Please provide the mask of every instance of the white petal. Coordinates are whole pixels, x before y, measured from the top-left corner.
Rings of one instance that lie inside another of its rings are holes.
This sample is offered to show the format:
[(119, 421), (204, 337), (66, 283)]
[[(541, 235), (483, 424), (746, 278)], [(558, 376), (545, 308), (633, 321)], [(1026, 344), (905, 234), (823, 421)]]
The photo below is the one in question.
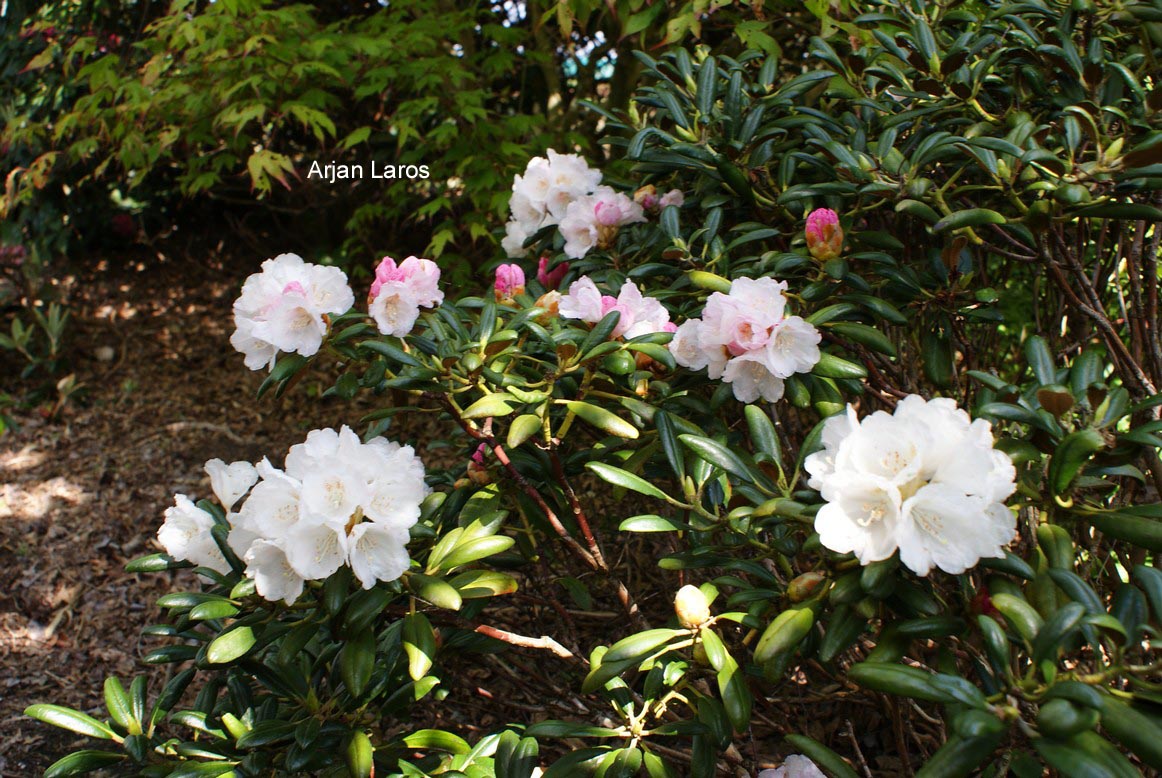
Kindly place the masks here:
[(291, 529), (299, 523), (300, 515), (300, 498), (297, 483), (288, 478), (263, 479), (255, 486), (239, 512), (243, 526), (247, 527), (264, 537), (270, 539), (284, 538)]
[(398, 579), (408, 568), (410, 561), (407, 551), (396, 533), (389, 528), (370, 522), (364, 522), (353, 527), (349, 539), (348, 564), (365, 589), (370, 589), (378, 581), (392, 581)]
[(400, 282), (386, 282), (369, 307), (369, 313), (375, 321), (381, 334), (403, 337), (412, 331), (420, 313), (418, 303), (407, 286)]
[(286, 537), (285, 548), (289, 563), (299, 575), (308, 580), (321, 580), (330, 576), (344, 564), (347, 554), (347, 538), (342, 529), (337, 529), (331, 526), (300, 523), (290, 530)]
[(250, 462), (237, 461), (227, 465), (223, 460), (215, 458), (205, 463), (205, 470), (210, 478), (212, 489), (219, 503), (226, 511), (230, 511), (238, 501), (258, 481), (258, 472)]
[(896, 533), (899, 514), (896, 502), (898, 498), (889, 487), (857, 477), (849, 483), (837, 500), (829, 502), (816, 514), (815, 527), (824, 546), (839, 553), (853, 552), (863, 565), (889, 558), (897, 548)]
[(165, 511), (165, 519), (157, 534), (157, 538), (168, 554), (173, 558), (209, 568), (221, 573), (229, 573), (230, 567), (210, 533), (215, 521), (210, 514), (196, 506), (187, 496), (179, 494), (175, 496), (175, 505)]
[(307, 474), (304, 478), (301, 496), (301, 514), (303, 519), (317, 523), (330, 523), (340, 527), (345, 526), (359, 506), (367, 502), (369, 490), (365, 482), (340, 459), (330, 467)]
[(270, 601), (282, 600), (289, 606), (303, 593), (304, 579), (297, 574), (287, 559), (281, 543), (264, 540), (256, 540), (251, 546), (245, 557), (248, 566), (246, 574), (255, 580), (256, 589), (261, 596)]
[(978, 497), (967, 495), (947, 485), (929, 484), (904, 503), (898, 534), (902, 562), (919, 575), (927, 575), (933, 566), (956, 575), (976, 565), (980, 558), (1002, 556), (1001, 549), (1015, 534), (1015, 516), (1001, 505), (999, 510)]

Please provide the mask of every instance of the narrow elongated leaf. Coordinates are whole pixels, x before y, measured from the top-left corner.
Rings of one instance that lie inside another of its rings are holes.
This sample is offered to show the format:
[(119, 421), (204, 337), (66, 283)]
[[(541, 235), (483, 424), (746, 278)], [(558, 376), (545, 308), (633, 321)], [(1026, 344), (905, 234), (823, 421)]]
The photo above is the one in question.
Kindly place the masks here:
[(651, 497), (665, 500), (668, 496), (658, 488), (641, 477), (620, 468), (598, 462), (587, 462), (586, 468), (608, 483)]
[(578, 417), (595, 427), (609, 434), (619, 437), (630, 439), (636, 439), (640, 433), (634, 425), (611, 412), (601, 407), (580, 401), (568, 401), (565, 406)]

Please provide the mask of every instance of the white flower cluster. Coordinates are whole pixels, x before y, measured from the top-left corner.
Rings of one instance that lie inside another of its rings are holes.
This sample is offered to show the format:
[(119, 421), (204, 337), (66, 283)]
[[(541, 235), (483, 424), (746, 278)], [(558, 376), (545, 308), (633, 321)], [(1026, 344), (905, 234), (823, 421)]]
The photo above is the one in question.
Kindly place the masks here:
[[(291, 447), (282, 471), (265, 459), (256, 466), (246, 462), (225, 463), (214, 459), (205, 465), (215, 495), (226, 512), (230, 529), (228, 540), (231, 550), (246, 563), (246, 575), (254, 579), (258, 593), (266, 599), (293, 603), (303, 590), (305, 580), (324, 580), (346, 564), (365, 588), (401, 577), (411, 563), (406, 548), (410, 529), (419, 518), (421, 503), (429, 491), (424, 482), (424, 468), (412, 449), (378, 437), (364, 444), (349, 427), (311, 431), (305, 442)], [(172, 557), (228, 573), (229, 566), (210, 534), (214, 518), (180, 493), (158, 533), (158, 540)], [(233, 507), (250, 491), (237, 512)]]
[(567, 294), (561, 297), (557, 310), (561, 316), (596, 324), (609, 313), (616, 310), (620, 314), (618, 322), (611, 334), (613, 338), (623, 337), (629, 339), (642, 335), (658, 332), (673, 332), (676, 328), (670, 323), (668, 310), (657, 299), (643, 296), (639, 288), (631, 281), (625, 281), (617, 297), (602, 295), (591, 278), (584, 276), (571, 284)]
[[(344, 272), (337, 268), (307, 263), (295, 254), (282, 254), (263, 263), (261, 272), (248, 277), (234, 306), (235, 331), (230, 339), (234, 348), (244, 354), (246, 366), (252, 370), (273, 367), (278, 352), (296, 352), (304, 356), (312, 356), (318, 352), (329, 325), (328, 316), (347, 312), (355, 301)], [(397, 264), (391, 257), (384, 257), (377, 267), (368, 300), (368, 311), (382, 334), (402, 337), (412, 330), (422, 307), (434, 307), (442, 303), (445, 294), (439, 289), (440, 270), (432, 260), (409, 257)]]
[(263, 263), (261, 272), (248, 277), (233, 308), (236, 329), (231, 338), (231, 345), (245, 355), (245, 365), (253, 371), (272, 366), (278, 352), (296, 352), (306, 357), (317, 353), (328, 327), (327, 316), (345, 313), (354, 305), (354, 296), (341, 269), (307, 263), (296, 254), (282, 254)]
[(510, 258), (519, 258), (527, 254), (524, 244), (528, 238), (546, 226), (558, 225), (565, 242), (564, 253), (571, 258), (581, 258), (595, 246), (606, 245), (621, 226), (646, 220), (642, 206), (624, 194), (618, 193), (608, 186), (600, 186), (601, 172), (590, 167), (579, 155), (558, 153), (550, 149), (545, 157), (535, 157), (530, 160), (523, 175), (515, 175), (510, 202), (511, 219), (506, 226), (506, 236), (502, 241), (502, 247)]
[(730, 383), (736, 399), (748, 403), (760, 398), (772, 402), (779, 400), (784, 392), (784, 379), (794, 374), (810, 371), (820, 359), (819, 343), (822, 338), (814, 326), (797, 316), (786, 316), (785, 283), (769, 278), (739, 278), (733, 281), (729, 294), (715, 292), (708, 298), (701, 318), (688, 320), (678, 327), (669, 347), (678, 364), (694, 370), (707, 368), (709, 377)]
[(977, 564), (981, 557), (1002, 557), (1002, 548), (1016, 537), (1015, 516), (1003, 503), (1015, 491), (1015, 470), (1008, 456), (994, 448), (990, 422), (971, 418), (946, 397), (927, 401), (915, 394), (900, 401), (892, 415), (880, 410), (859, 422), (852, 408), (827, 420), (822, 432), (823, 449), (805, 459), (811, 487), (820, 491), (827, 503), (818, 513), (814, 524), (823, 546), (841, 553), (854, 552), (863, 565), (888, 558), (899, 548), (901, 562), (918, 574), (927, 575), (934, 566), (950, 573), (961, 573)]
[(376, 269), (369, 296), (369, 312), (382, 334), (402, 337), (411, 331), (419, 315), (421, 307), (434, 307), (443, 303), (444, 295), (439, 288), (440, 270), (433, 261), (410, 256), (397, 264), (392, 257), (384, 257)]

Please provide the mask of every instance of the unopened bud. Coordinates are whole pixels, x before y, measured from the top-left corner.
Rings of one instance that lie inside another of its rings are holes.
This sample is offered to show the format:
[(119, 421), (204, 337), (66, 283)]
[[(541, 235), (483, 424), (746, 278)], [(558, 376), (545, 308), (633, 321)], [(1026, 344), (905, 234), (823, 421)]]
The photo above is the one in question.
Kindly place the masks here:
[(827, 579), (823, 573), (811, 571), (801, 574), (790, 582), (787, 587), (787, 596), (791, 602), (798, 603), (808, 599), (820, 586)]
[(816, 209), (808, 216), (806, 226), (806, 239), (808, 250), (815, 259), (822, 261), (826, 261), (839, 256), (843, 247), (844, 235), (839, 223), (838, 216), (835, 211), (828, 209)]
[(678, 591), (674, 602), (675, 612), (682, 627), (692, 629), (699, 627), (710, 618), (710, 609), (708, 600), (698, 587), (691, 585), (685, 585)]
[(495, 274), (494, 293), (496, 301), (505, 304), (513, 304), (515, 297), (525, 292), (525, 276), (522, 268), (515, 264), (505, 264), (498, 267)]
[(535, 303), (535, 307), (542, 309), (545, 313), (537, 318), (538, 323), (545, 324), (559, 316), (559, 307), (562, 296), (560, 292), (554, 290), (542, 295)]

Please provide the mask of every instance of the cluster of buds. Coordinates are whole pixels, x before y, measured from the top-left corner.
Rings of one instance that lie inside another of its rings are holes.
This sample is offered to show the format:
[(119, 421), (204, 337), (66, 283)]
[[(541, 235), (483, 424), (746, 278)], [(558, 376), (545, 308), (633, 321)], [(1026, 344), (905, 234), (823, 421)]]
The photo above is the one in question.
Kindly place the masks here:
[[(525, 293), (526, 276), (522, 267), (514, 262), (500, 266), (496, 269), (493, 290), (496, 301), (501, 304), (514, 305), (517, 297)], [(549, 257), (543, 255), (539, 260), (536, 278), (537, 282), (546, 290), (545, 294), (537, 301), (536, 305), (545, 309), (553, 308), (554, 313), (561, 296), (556, 290), (569, 270), (569, 262), (563, 262), (549, 270)]]
[(645, 185), (636, 190), (634, 196), (634, 201), (646, 211), (651, 213), (655, 213), (670, 205), (681, 207), (684, 203), (684, 195), (681, 190), (673, 189), (659, 196), (655, 185)]

